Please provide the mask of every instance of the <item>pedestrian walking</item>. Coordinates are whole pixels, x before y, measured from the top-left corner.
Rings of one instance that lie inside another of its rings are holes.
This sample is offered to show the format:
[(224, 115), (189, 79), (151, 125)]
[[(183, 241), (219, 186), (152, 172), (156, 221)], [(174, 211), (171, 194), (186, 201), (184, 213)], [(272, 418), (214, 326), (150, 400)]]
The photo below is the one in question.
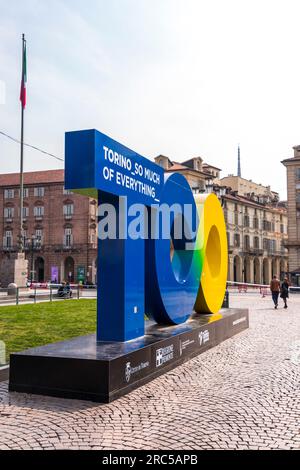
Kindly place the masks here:
[(274, 303), (274, 308), (277, 309), (278, 307), (278, 299), (280, 291), (280, 283), (275, 274), (270, 284), (270, 289), (272, 294), (272, 298)]
[(281, 285), (281, 290), (280, 297), (283, 299), (284, 303), (284, 308), (286, 309), (288, 308), (287, 303), (287, 298), (289, 298), (289, 283), (288, 278), (284, 278), (284, 280)]

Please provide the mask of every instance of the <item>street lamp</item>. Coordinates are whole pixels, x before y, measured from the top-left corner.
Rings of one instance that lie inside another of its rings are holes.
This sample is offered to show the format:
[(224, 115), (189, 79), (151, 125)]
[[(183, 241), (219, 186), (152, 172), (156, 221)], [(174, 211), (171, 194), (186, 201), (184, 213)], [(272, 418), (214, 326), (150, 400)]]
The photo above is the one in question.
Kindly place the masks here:
[(89, 282), (92, 284), (92, 282), (93, 268), (90, 264), (88, 267), (87, 280)]
[(24, 236), (24, 246), (25, 246), (29, 249), (31, 260), (31, 266), (30, 277), (31, 283), (33, 282), (34, 278), (34, 252), (40, 250), (41, 248), (41, 237), (38, 237), (34, 235), (30, 236), (32, 237), (26, 238)]

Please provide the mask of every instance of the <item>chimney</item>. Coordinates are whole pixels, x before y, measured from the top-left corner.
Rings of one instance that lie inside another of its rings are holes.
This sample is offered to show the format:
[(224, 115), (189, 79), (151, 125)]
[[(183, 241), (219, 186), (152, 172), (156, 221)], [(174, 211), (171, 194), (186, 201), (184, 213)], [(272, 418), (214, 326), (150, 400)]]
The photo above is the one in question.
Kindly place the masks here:
[(293, 147), (294, 153), (294, 158), (300, 158), (300, 145), (295, 146)]

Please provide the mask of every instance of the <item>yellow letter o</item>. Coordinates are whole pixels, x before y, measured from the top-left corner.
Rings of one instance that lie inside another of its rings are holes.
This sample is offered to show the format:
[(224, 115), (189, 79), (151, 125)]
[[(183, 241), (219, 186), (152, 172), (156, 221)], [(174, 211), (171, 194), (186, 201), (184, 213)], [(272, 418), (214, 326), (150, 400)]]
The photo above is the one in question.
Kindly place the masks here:
[(228, 250), (226, 228), (223, 210), (219, 201), (215, 194), (195, 195), (195, 199), (199, 217), (199, 226), (196, 245), (203, 265), (201, 279), (194, 310), (199, 313), (217, 313), (222, 306), (224, 299), (226, 288), (228, 265)]

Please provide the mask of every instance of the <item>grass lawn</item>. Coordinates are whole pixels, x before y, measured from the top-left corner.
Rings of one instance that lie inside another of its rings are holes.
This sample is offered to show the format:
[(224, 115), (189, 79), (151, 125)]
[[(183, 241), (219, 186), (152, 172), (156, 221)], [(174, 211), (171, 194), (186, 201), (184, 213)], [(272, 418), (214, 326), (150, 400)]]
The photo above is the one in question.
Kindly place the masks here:
[(0, 340), (4, 341), (6, 348), (6, 357), (8, 358), (10, 353), (24, 350), (33, 347), (64, 340), (70, 338), (95, 332), (96, 328), (96, 300), (87, 300), (70, 300), (55, 302), (42, 303), (34, 305), (4, 306), (0, 306)]

